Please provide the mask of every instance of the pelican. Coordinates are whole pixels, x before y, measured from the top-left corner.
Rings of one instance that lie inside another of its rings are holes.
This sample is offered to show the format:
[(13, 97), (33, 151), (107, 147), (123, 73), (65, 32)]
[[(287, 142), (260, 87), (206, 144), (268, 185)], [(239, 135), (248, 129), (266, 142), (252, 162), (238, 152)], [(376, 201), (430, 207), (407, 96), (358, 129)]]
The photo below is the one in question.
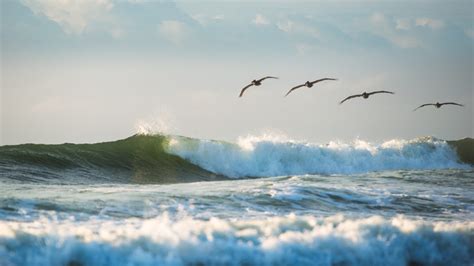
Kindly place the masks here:
[(338, 79), (330, 78), (323, 78), (310, 82), (311, 81), (306, 81), (306, 82), (300, 85), (296, 86), (292, 88), (286, 93), (285, 97), (293, 91), (299, 88), (303, 87), (307, 86), (306, 87), (310, 88), (315, 84), (323, 81), (330, 80), (336, 80)]
[(368, 97), (374, 94), (385, 93), (394, 94), (394, 92), (386, 91), (374, 91), (372, 92), (368, 92), (370, 93), (365, 92), (361, 94), (358, 94), (350, 96), (341, 101), (339, 104), (341, 104), (350, 99), (358, 97), (363, 97), (365, 99), (370, 98)]
[(239, 96), (240, 97), (242, 97), (244, 93), (249, 87), (254, 86), (260, 86), (263, 80), (271, 78), (272, 79), (278, 79), (278, 77), (268, 76), (267, 76), (260, 79), (251, 81), (251, 83), (243, 88), (240, 93)]
[(436, 107), (438, 109), (442, 107), (444, 105), (454, 105), (463, 107), (464, 105), (458, 103), (452, 102), (448, 102), (442, 103), (436, 102), (438, 103), (430, 103), (421, 105), (412, 111), (415, 111), (419, 109), (420, 108), (427, 106), (431, 106), (431, 105)]

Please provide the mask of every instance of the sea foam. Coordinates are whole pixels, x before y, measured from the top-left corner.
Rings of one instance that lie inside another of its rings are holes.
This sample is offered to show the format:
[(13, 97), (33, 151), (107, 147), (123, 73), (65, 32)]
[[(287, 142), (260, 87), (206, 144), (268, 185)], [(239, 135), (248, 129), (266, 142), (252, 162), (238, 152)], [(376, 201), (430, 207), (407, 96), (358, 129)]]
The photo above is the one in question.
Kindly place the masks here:
[(281, 217), (270, 217), (263, 219), (224, 220), (216, 218), (208, 220), (199, 220), (189, 217), (185, 217), (178, 220), (171, 218), (166, 214), (150, 219), (133, 218), (118, 220), (102, 220), (96, 217), (86, 221), (76, 221), (72, 219), (61, 220), (44, 217), (32, 222), (0, 221), (0, 265), (244, 265), (408, 265), (412, 264), (445, 265), (471, 265), (474, 261), (474, 222), (431, 222), (411, 219), (401, 216), (386, 218), (375, 216), (364, 218), (350, 218), (340, 215), (325, 217), (286, 215)]
[(251, 136), (239, 139), (236, 143), (230, 143), (215, 141), (190, 139), (173, 136), (167, 147), (167, 151), (183, 158), (209, 171), (234, 178), (251, 176), (256, 177), (271, 176), (317, 174), (353, 174), (374, 171), (409, 169), (469, 168), (468, 166), (460, 163), (456, 153), (445, 141), (429, 137), (419, 138), (412, 140), (392, 140), (379, 144), (374, 144), (360, 140), (349, 143), (333, 141), (325, 145), (291, 140), (279, 137), (265, 135), (261, 137)]

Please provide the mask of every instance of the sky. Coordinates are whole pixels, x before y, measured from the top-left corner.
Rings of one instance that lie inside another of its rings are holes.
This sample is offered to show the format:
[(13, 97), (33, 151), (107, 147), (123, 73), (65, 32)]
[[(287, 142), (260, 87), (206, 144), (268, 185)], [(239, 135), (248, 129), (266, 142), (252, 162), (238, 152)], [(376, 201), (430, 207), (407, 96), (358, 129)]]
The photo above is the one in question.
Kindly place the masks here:
[[(444, 139), (456, 139), (474, 136), (474, 68), (474, 1), (189, 1), (103, 0), (5, 0), (0, 2), (1, 14), (1, 38), (0, 145), (27, 143), (99, 142), (125, 138), (138, 132), (155, 131), (206, 139), (235, 140), (240, 136), (282, 135), (292, 139), (323, 143), (333, 140), (349, 141), (360, 139), (376, 142), (393, 139), (409, 139), (429, 135)], [(355, 99), (339, 106), (339, 101), (349, 95), (374, 90), (393, 90), (396, 95), (376, 95), (368, 99)], [(292, 86), (323, 77), (332, 77), (338, 79), (295, 91), (287, 97), (282, 97)], [(238, 98), (239, 90), (253, 80), (267, 75), (278, 76), (279, 80), (266, 80), (262, 86), (250, 88), (242, 98)], [(412, 112), (420, 104), (439, 101), (455, 101), (466, 107), (427, 108)]]

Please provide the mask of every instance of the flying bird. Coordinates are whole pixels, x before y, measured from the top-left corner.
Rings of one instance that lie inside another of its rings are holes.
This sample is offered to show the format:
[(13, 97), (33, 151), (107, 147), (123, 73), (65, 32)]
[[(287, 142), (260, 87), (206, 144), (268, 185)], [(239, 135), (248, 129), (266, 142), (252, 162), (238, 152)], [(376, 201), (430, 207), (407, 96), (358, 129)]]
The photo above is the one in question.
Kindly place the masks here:
[(374, 94), (385, 93), (394, 94), (394, 92), (386, 91), (374, 91), (372, 92), (368, 92), (370, 93), (365, 92), (361, 94), (358, 94), (350, 96), (341, 101), (339, 104), (341, 104), (350, 99), (359, 97), (363, 97), (365, 99), (370, 98), (368, 97)]
[(239, 97), (242, 97), (244, 93), (249, 87), (254, 86), (260, 86), (263, 80), (271, 78), (272, 79), (278, 79), (278, 77), (268, 76), (267, 76), (260, 79), (256, 80), (255, 79), (248, 85), (244, 87), (241, 91), (239, 95)]
[(428, 106), (435, 106), (436, 108), (440, 108), (444, 105), (454, 105), (463, 107), (464, 105), (458, 103), (452, 102), (448, 102), (442, 103), (436, 102), (438, 103), (430, 103), (421, 105), (412, 111), (415, 111), (423, 107)]
[(306, 87), (310, 88), (315, 84), (323, 81), (330, 80), (336, 80), (338, 79), (330, 78), (324, 78), (309, 82), (311, 81), (306, 81), (306, 82), (300, 85), (294, 87), (289, 90), (285, 95), (285, 97), (293, 91), (297, 89), (302, 87)]

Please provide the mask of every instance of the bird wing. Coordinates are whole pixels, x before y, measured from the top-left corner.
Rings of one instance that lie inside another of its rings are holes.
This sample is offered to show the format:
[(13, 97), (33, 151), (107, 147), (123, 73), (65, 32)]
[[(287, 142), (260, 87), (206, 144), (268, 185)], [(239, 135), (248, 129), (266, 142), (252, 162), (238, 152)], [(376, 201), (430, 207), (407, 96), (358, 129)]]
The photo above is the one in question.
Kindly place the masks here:
[(303, 84), (296, 86), (290, 89), (285, 95), (285, 97), (293, 91), (301, 87), (304, 87), (305, 85), (306, 84)]
[(441, 103), (441, 105), (451, 105), (464, 106), (464, 105), (458, 103), (452, 102), (444, 102), (446, 103)]
[(244, 93), (247, 89), (253, 85), (254, 84), (250, 84), (246, 86), (241, 90), (239, 97), (242, 97)]
[(427, 103), (429, 104), (425, 104), (421, 105), (412, 111), (415, 111), (423, 107), (432, 105), (435, 106), (435, 104), (431, 103)]
[(278, 77), (269, 76), (265, 76), (267, 77), (264, 77), (258, 80), (258, 82), (260, 82), (266, 79), (270, 78), (274, 79), (278, 79)]
[(381, 93), (383, 93), (396, 94), (394, 92), (381, 90), (382, 91), (374, 91), (367, 94), (370, 95)]
[(313, 84), (323, 81), (330, 80), (336, 80), (338, 79), (330, 78), (321, 78), (323, 79), (319, 79), (311, 82)]
[(358, 95), (353, 95), (346, 98), (339, 103), (340, 104), (341, 104), (350, 99), (363, 96), (362, 94), (356, 94)]

